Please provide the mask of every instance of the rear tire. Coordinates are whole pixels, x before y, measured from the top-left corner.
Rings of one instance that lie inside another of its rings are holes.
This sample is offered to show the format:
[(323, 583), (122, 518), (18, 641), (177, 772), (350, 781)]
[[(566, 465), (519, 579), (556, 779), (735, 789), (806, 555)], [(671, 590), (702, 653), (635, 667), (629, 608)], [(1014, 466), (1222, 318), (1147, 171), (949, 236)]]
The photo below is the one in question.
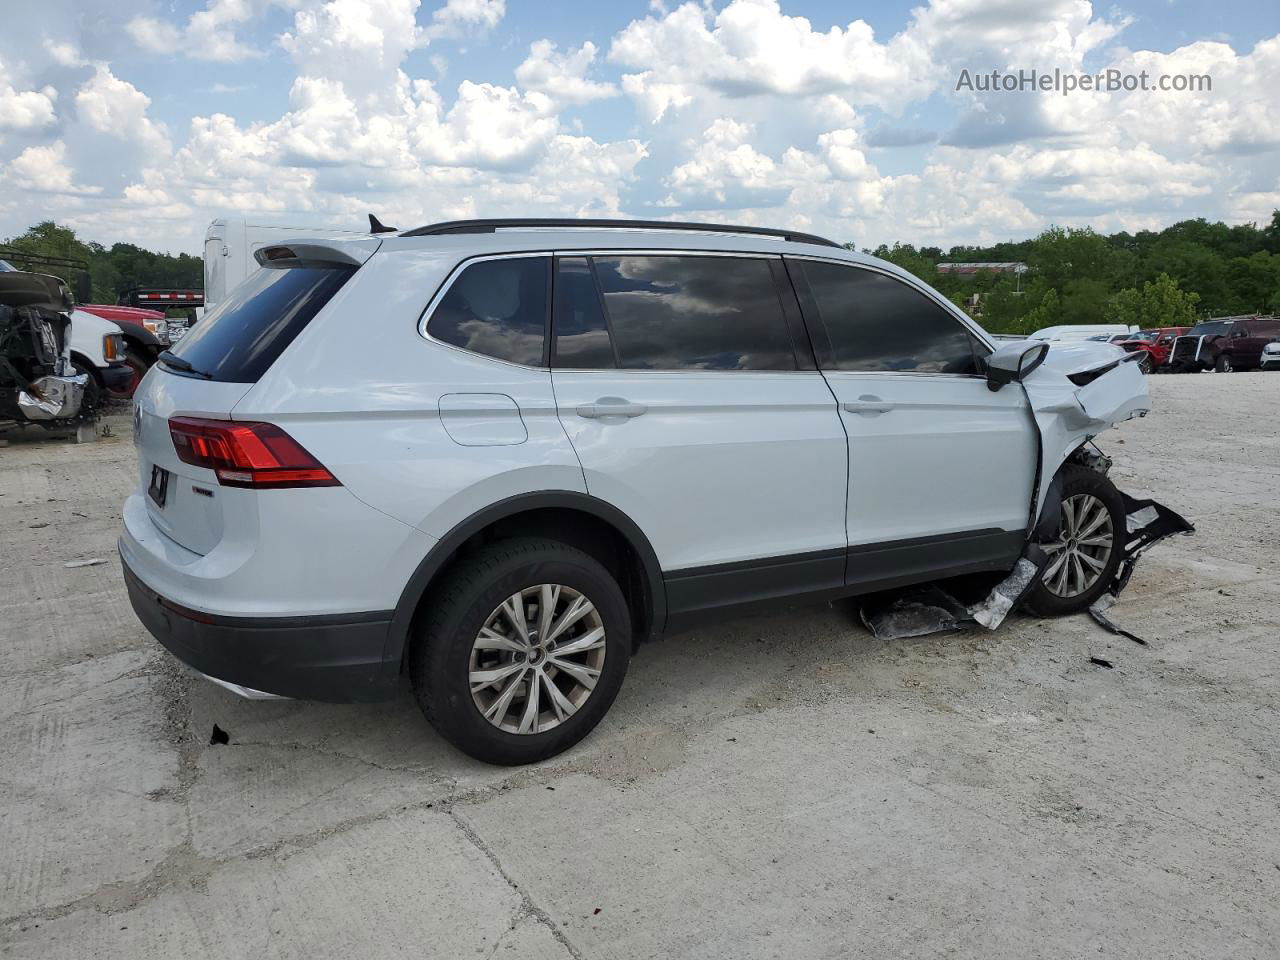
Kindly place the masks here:
[(1070, 465), (1062, 468), (1061, 517), (1054, 540), (1040, 545), (1050, 554), (1050, 563), (1027, 597), (1025, 607), (1039, 616), (1062, 616), (1086, 610), (1111, 584), (1122, 561), (1126, 535), (1126, 514), (1123, 499), (1111, 481), (1101, 474), (1084, 466)]
[[(504, 765), (535, 763), (566, 750), (589, 733), (609, 709), (623, 682), (631, 652), (631, 621), (625, 597), (610, 573), (589, 554), (554, 540), (519, 537), (487, 545), (461, 561), (427, 597), (426, 614), (410, 648), (409, 671), (416, 698), (428, 721), (449, 742), (477, 760)], [(542, 607), (552, 612), (544, 619)]]

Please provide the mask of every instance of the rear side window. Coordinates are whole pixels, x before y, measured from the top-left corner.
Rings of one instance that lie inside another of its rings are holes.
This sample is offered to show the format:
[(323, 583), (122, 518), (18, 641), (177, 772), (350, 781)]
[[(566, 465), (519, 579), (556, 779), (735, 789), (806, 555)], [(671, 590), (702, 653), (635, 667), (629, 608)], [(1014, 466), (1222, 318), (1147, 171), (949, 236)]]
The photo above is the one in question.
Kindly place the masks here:
[(607, 369), (616, 367), (616, 363), (602, 303), (588, 258), (561, 258), (558, 263), (555, 293), (555, 311), (554, 315), (555, 349), (552, 366), (570, 369)]
[(837, 370), (969, 374), (977, 373), (977, 356), (989, 353), (957, 320), (929, 297), (893, 277), (857, 267), (801, 260), (803, 271), (824, 328), (829, 336), (832, 356), (826, 365)]
[(466, 266), (450, 286), (428, 320), (427, 331), (432, 338), (463, 349), (497, 359), (530, 366), (544, 366), (549, 297), (550, 257), (510, 257), (475, 262)]
[(352, 265), (322, 265), (259, 269), (234, 290), (193, 327), (171, 351), (197, 371), (215, 381), (255, 383), (356, 270)]
[(631, 369), (796, 370), (797, 363), (773, 272), (767, 259), (709, 256), (635, 255), (592, 258), (619, 367)]

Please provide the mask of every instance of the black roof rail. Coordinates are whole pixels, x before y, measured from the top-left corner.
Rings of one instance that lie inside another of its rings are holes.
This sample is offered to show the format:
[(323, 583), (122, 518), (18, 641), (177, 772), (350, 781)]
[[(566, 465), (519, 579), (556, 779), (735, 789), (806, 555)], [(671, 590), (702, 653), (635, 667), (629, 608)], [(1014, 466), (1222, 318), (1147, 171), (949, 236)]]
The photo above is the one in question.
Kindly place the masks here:
[(503, 228), (588, 228), (611, 229), (642, 229), (662, 231), (688, 231), (745, 234), (772, 237), (794, 242), (841, 248), (840, 244), (825, 238), (806, 233), (752, 226), (706, 223), (622, 219), (522, 218), (503, 218), (448, 221), (424, 226), (403, 232), (400, 236), (409, 237), (477, 233), (492, 233)]

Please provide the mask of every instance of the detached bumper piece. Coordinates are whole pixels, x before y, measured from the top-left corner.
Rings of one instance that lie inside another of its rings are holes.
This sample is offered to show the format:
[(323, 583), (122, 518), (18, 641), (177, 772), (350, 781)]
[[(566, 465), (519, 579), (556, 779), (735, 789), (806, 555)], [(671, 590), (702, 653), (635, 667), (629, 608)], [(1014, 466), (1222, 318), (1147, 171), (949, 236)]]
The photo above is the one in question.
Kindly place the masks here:
[(37, 380), (26, 389), (19, 391), (17, 401), (18, 410), (28, 420), (37, 422), (73, 418), (78, 414), (88, 378), (87, 373), (68, 376), (46, 376)]
[(1128, 535), (1123, 560), (1111, 585), (1091, 606), (1088, 612), (1095, 621), (1110, 633), (1124, 637), (1145, 646), (1145, 640), (1119, 627), (1104, 614), (1113, 605), (1129, 581), (1139, 557), (1152, 545), (1172, 535), (1194, 533), (1194, 526), (1175, 512), (1152, 500), (1137, 500), (1121, 492), (1126, 508), (1126, 530)]
[[(868, 629), (877, 639), (893, 639), (982, 626), (993, 631), (1018, 606), (1037, 581), (1048, 562), (1048, 556), (1035, 544), (1030, 542), (1014, 570), (977, 599), (964, 603), (953, 594), (966, 589), (972, 593), (975, 588), (974, 582), (948, 584), (948, 590), (937, 584), (914, 586), (897, 592), (874, 595), (865, 599), (859, 615)], [(1119, 627), (1105, 615), (1127, 585), (1140, 556), (1154, 544), (1172, 535), (1194, 533), (1194, 526), (1175, 512), (1152, 500), (1137, 500), (1121, 492), (1126, 508), (1127, 537), (1121, 562), (1114, 579), (1102, 595), (1088, 610), (1091, 617), (1107, 631), (1145, 645), (1146, 641)]]
[(173, 656), (213, 681), (244, 696), (270, 694), (281, 697), (334, 702), (371, 702), (389, 699), (401, 690), (397, 664), (384, 664), (383, 655), (391, 611), (355, 615), (284, 618), (246, 618), (217, 616), (184, 608), (151, 591), (122, 560), (125, 582), (133, 609), (145, 627)]

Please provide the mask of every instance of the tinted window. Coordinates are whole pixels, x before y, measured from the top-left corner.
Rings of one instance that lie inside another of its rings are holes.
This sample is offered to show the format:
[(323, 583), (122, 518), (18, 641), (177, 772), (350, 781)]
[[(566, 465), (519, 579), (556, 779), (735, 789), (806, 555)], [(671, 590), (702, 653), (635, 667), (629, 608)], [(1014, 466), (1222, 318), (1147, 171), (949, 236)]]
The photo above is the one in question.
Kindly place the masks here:
[(171, 351), (213, 380), (232, 382), (256, 382), (276, 359), (356, 270), (344, 264), (280, 268), (262, 268), (252, 274), (192, 328)]
[(1194, 325), (1186, 335), (1195, 337), (1206, 336), (1220, 336), (1225, 334), (1229, 328), (1230, 324), (1225, 322), (1217, 321), (1215, 322), (1207, 322)]
[(836, 370), (930, 372), (969, 374), (977, 372), (975, 353), (988, 353), (953, 316), (925, 295), (894, 278), (868, 270), (828, 263), (803, 262), (803, 269), (823, 323), (829, 335)]
[(555, 313), (554, 318), (555, 354), (552, 365), (563, 368), (594, 369), (612, 368), (616, 366), (608, 329), (600, 297), (593, 277), (590, 262), (585, 258), (563, 258), (559, 261), (555, 292)]
[(654, 369), (766, 370), (794, 370), (798, 366), (768, 260), (711, 256), (627, 256), (593, 258), (620, 367)]
[(543, 365), (548, 299), (549, 257), (517, 257), (476, 262), (465, 267), (448, 289), (428, 321), (427, 331), (434, 339), (474, 352), (506, 361), (533, 366)]

